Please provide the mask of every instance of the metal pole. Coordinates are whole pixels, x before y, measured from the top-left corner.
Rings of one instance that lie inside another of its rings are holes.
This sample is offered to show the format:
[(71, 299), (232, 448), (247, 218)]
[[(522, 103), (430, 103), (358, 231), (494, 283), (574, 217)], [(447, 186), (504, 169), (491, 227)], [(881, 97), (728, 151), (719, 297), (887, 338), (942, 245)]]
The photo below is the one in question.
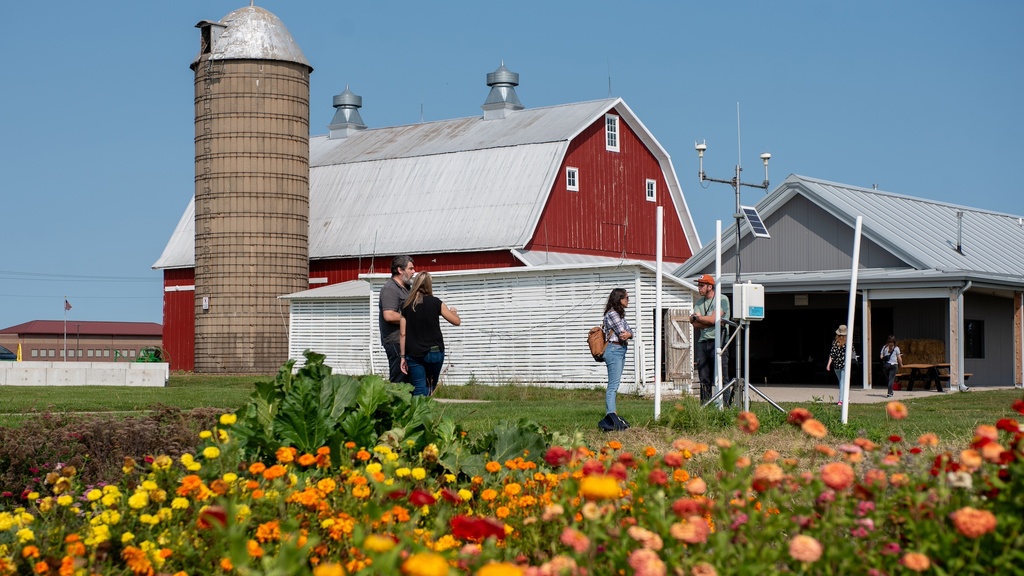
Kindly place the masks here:
[(658, 206), (656, 213), (656, 301), (655, 328), (654, 332), (655, 344), (655, 368), (654, 372), (655, 396), (655, 408), (654, 417), (655, 421), (659, 420), (661, 407), (661, 383), (663, 334), (662, 329), (663, 324), (662, 315), (662, 270), (663, 216), (664, 210), (663, 206)]

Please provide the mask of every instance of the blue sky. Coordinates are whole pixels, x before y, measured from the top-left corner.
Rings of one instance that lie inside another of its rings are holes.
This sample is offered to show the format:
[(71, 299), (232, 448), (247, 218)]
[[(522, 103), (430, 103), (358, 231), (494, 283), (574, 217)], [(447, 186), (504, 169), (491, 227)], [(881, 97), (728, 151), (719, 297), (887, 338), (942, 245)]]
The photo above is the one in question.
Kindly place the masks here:
[[(282, 19), (314, 68), (311, 80), (311, 132), (323, 135), (333, 115), (332, 97), (348, 86), (363, 98), (362, 118), (371, 128), (477, 115), (488, 92), (484, 77), (501, 63), (520, 75), (519, 97), (528, 108), (621, 96), (670, 154), (703, 243), (713, 242), (716, 219), (730, 224), (736, 198), (728, 185), (698, 186), (694, 140), (707, 140), (705, 171), (712, 177), (730, 179), (738, 159), (748, 183), (762, 180), (759, 153), (770, 152), (772, 186), (795, 174), (1020, 215), (1022, 181), (1015, 168), (1024, 159), (1021, 57), (1024, 53), (1024, 2), (860, 1), (609, 2), (604, 0), (543, 2), (362, 2), (264, 0), (257, 3)], [(67, 320), (162, 321), (162, 274), (152, 269), (194, 190), (192, 60), (199, 50), (199, 20), (217, 20), (248, 3), (243, 0), (110, 0), (98, 3), (62, 2), (8, 2), (0, 11), (6, 25), (0, 40), (8, 71), (0, 93), (0, 172), (3, 252), (0, 258), (0, 328), (36, 319), (62, 319), (65, 295), (73, 306)], [(764, 192), (745, 188), (742, 203), (755, 205)], [(740, 110), (741, 144), (737, 144), (737, 102)]]

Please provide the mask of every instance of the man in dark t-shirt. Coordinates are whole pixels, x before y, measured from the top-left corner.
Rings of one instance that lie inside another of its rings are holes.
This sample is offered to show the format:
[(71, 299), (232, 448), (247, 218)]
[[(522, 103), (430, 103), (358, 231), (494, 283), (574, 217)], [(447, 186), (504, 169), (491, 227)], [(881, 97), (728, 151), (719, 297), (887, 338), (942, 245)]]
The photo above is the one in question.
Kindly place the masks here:
[(387, 355), (389, 366), (389, 378), (391, 382), (408, 382), (408, 376), (401, 371), (400, 340), (399, 330), (401, 318), (401, 309), (409, 292), (409, 285), (415, 273), (412, 257), (402, 255), (393, 257), (391, 268), (392, 277), (381, 289), (378, 302), (380, 312), (379, 321), (381, 336), (381, 342)]

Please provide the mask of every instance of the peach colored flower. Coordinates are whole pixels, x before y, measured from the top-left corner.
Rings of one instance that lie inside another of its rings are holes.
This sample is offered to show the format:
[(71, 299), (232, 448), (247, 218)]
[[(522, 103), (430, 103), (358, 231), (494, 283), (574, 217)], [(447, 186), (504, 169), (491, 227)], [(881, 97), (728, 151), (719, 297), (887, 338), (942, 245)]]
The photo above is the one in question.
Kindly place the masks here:
[(891, 401), (887, 403), (886, 408), (887, 415), (891, 418), (899, 420), (907, 418), (908, 412), (906, 407), (903, 403), (896, 401)]
[(972, 472), (978, 470), (983, 463), (981, 455), (975, 450), (971, 449), (967, 449), (960, 452), (960, 465)]
[(839, 491), (843, 490), (851, 486), (854, 480), (854, 471), (849, 465), (843, 462), (835, 462), (823, 465), (820, 471), (823, 482), (828, 486), (834, 490)]
[(705, 543), (710, 533), (710, 527), (702, 516), (692, 515), (683, 522), (679, 523), (674, 523), (670, 528), (670, 534), (678, 540), (691, 544)]
[(904, 473), (893, 473), (890, 478), (890, 482), (893, 486), (900, 487), (906, 486), (910, 484), (910, 479), (908, 475)]
[(981, 424), (976, 428), (973, 441), (975, 442), (983, 439), (995, 442), (994, 441), (998, 440), (998, 429), (992, 425)]
[(709, 447), (707, 444), (699, 443), (686, 439), (681, 438), (675, 440), (672, 445), (673, 449), (682, 452), (688, 452), (692, 455), (703, 453), (708, 451)]
[(663, 545), (662, 538), (656, 533), (638, 526), (630, 526), (627, 531), (629, 536), (638, 542), (645, 548), (657, 551), (662, 549)]
[(854, 444), (860, 447), (865, 451), (868, 452), (876, 450), (879, 447), (876, 443), (867, 438), (859, 437), (854, 440)]
[(747, 411), (743, 411), (738, 414), (737, 421), (739, 428), (744, 432), (748, 434), (755, 434), (759, 428), (759, 421), (756, 415), (752, 412)]
[(687, 481), (686, 488), (687, 492), (693, 495), (704, 495), (707, 489), (707, 484), (702, 478), (697, 477)]
[(873, 469), (866, 472), (864, 476), (864, 485), (873, 487), (884, 490), (887, 486), (888, 482), (887, 476), (885, 472), (879, 469)]
[(706, 562), (699, 562), (691, 568), (691, 572), (692, 576), (718, 576), (716, 570), (713, 565)]
[(801, 562), (810, 563), (816, 562), (821, 556), (823, 552), (823, 548), (820, 542), (813, 537), (801, 534), (795, 536), (790, 540), (788, 548), (790, 556), (796, 560)]
[(831, 447), (827, 445), (822, 444), (818, 444), (814, 448), (816, 452), (830, 458), (835, 456), (837, 453), (837, 451)]
[(749, 457), (745, 456), (741, 456), (736, 459), (735, 464), (737, 468), (743, 469), (747, 468), (751, 465), (751, 461)]
[(902, 557), (901, 562), (907, 569), (917, 572), (923, 572), (930, 568), (930, 560), (926, 555), (915, 552), (908, 552)]
[(995, 441), (987, 443), (981, 447), (981, 454), (983, 459), (991, 463), (997, 464), (1000, 462), (1002, 453), (1006, 450), (1004, 447)]
[(666, 566), (655, 551), (644, 548), (633, 550), (628, 559), (629, 565), (633, 568), (635, 576), (665, 576), (666, 572)]
[(817, 439), (824, 438), (828, 432), (826, 427), (818, 420), (812, 418), (803, 422), (800, 429), (807, 435)]
[(933, 447), (939, 445), (939, 439), (937, 435), (933, 433), (925, 433), (920, 436), (917, 441), (918, 445), (925, 446)]
[(763, 491), (771, 487), (777, 486), (784, 479), (784, 473), (781, 467), (773, 463), (764, 463), (757, 466), (754, 471), (753, 480), (753, 486), (755, 490)]
[(974, 539), (990, 532), (995, 532), (997, 521), (993, 513), (987, 510), (979, 510), (972, 507), (964, 507), (951, 514), (950, 517), (957, 531), (966, 537)]
[(769, 449), (764, 452), (761, 458), (763, 462), (774, 462), (778, 460), (780, 456), (779, 452), (773, 449)]

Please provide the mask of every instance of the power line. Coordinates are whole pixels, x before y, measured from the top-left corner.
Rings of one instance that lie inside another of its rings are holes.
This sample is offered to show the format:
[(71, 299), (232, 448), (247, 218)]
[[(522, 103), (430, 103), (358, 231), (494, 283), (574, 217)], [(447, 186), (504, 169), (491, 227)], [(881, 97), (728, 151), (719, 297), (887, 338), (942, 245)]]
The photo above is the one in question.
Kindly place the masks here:
[(0, 270), (0, 279), (11, 280), (36, 281), (67, 281), (72, 280), (86, 282), (162, 282), (162, 277), (138, 277), (116, 276), (78, 275), (12, 271)]

